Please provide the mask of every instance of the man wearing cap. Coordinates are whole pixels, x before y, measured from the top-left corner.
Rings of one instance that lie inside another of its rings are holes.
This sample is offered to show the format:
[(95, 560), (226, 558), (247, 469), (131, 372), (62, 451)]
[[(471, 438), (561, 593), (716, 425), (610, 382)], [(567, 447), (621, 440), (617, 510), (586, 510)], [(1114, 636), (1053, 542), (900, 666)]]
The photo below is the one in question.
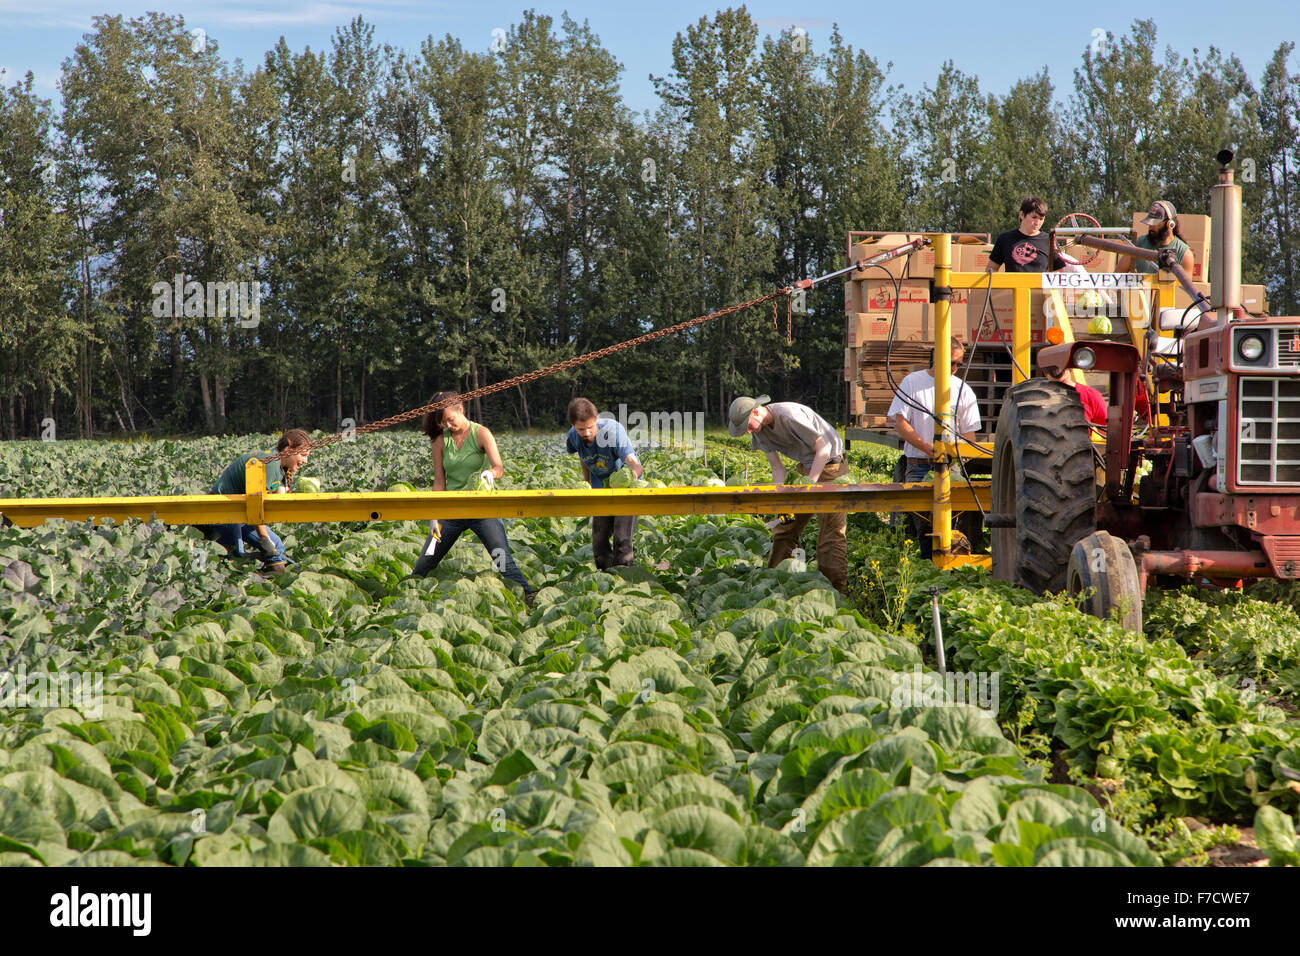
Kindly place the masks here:
[[(729, 408), (729, 432), (734, 437), (751, 434), (753, 448), (765, 452), (776, 484), (783, 484), (788, 473), (781, 454), (797, 462), (799, 473), (808, 477), (811, 483), (827, 482), (848, 474), (849, 470), (842, 442), (834, 427), (805, 405), (792, 402), (772, 403), (769, 396), (737, 397)], [(844, 592), (847, 584), (846, 512), (817, 513), (819, 526), (817, 548), (818, 569), (838, 591)], [(790, 556), (812, 515), (806, 513), (794, 515), (794, 519), (775, 528), (768, 566), (773, 568)]]
[[(1166, 248), (1173, 248), (1176, 259), (1189, 277), (1193, 275), (1194, 259), (1189, 247), (1183, 239), (1177, 221), (1176, 210), (1171, 202), (1161, 200), (1152, 204), (1147, 215), (1142, 221), (1148, 228), (1147, 234), (1138, 238), (1134, 244), (1139, 248), (1157, 251)], [(1121, 254), (1117, 260), (1116, 272), (1155, 273), (1158, 269), (1157, 263)]]

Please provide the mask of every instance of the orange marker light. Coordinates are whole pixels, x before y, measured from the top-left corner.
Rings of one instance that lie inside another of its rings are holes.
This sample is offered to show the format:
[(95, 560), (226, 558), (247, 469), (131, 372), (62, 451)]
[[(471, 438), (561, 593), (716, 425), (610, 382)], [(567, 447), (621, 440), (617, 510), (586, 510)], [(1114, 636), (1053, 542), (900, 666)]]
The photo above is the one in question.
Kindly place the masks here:
[(1056, 345), (1061, 344), (1064, 340), (1064, 333), (1060, 327), (1055, 325), (1050, 327), (1046, 331), (1046, 339), (1049, 344)]

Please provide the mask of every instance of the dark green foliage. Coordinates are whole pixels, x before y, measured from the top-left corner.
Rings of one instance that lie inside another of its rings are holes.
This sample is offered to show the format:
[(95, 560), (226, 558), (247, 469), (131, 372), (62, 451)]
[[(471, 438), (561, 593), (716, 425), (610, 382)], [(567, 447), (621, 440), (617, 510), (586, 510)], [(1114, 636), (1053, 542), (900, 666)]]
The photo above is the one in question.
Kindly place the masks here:
[[(855, 50), (835, 30), (825, 51), (797, 31), (764, 36), (743, 6), (682, 24), (653, 115), (632, 115), (617, 92), (622, 67), (586, 24), (526, 11), (493, 48), (471, 49), (450, 35), (401, 50), (377, 46), (360, 18), (340, 27), (328, 49), (292, 51), (283, 40), (250, 66), (228, 63), (213, 38), (200, 48), (178, 16), (100, 17), (65, 63), (61, 117), (23, 79), (0, 94), (0, 311), (0, 436), (37, 437), (50, 418), (60, 438), (117, 432), (216, 433), (305, 425), (335, 431), (424, 403), (434, 390), (485, 385), (841, 267), (849, 229), (1001, 230), (1015, 226), (1015, 206), (1026, 192), (1042, 193), (1054, 214), (1082, 210), (1109, 224), (1163, 195), (1185, 212), (1204, 213), (1215, 171), (1208, 157), (1225, 144), (1237, 150), (1245, 197), (1244, 279), (1268, 284), (1275, 314), (1297, 308), (1297, 98), (1290, 43), (1282, 44), (1256, 84), (1232, 54), (1211, 48), (1188, 59), (1160, 49), (1153, 21), (1083, 49), (1072, 78), (1031, 71), (1005, 93), (980, 88), (978, 61), (950, 61), (919, 92), (888, 85), (887, 48)], [(786, 340), (785, 316), (754, 310), (484, 400), (471, 414), (501, 425), (554, 428), (574, 394), (589, 394), (599, 406), (703, 412), (716, 425), (734, 395), (763, 393), (808, 403), (833, 422), (846, 420), (840, 287), (831, 283), (808, 294)], [(258, 322), (207, 314), (157, 315), (154, 285), (180, 274), (197, 282), (262, 282)]]

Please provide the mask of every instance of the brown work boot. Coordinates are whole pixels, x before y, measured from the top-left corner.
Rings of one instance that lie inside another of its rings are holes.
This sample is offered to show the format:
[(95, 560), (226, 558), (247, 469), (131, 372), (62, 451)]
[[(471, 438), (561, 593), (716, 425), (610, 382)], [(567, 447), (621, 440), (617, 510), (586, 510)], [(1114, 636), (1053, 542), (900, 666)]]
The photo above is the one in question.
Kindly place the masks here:
[(263, 567), (262, 571), (266, 574), (278, 575), (286, 570), (286, 562), (274, 562)]

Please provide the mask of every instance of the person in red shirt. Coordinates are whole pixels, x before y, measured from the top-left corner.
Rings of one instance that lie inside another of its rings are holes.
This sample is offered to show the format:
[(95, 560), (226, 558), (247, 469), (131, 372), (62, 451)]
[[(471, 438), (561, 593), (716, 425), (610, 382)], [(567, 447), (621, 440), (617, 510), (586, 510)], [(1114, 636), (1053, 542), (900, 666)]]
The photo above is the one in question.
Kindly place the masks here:
[(1045, 376), (1054, 381), (1073, 386), (1079, 394), (1083, 404), (1087, 421), (1092, 424), (1104, 427), (1107, 423), (1107, 403), (1100, 391), (1085, 384), (1077, 382), (1074, 378), (1072, 369), (1063, 369), (1057, 374), (1054, 368), (1043, 366), (1042, 370)]
[[(1059, 375), (1054, 375), (1052, 368), (1042, 367), (1045, 377), (1064, 384), (1073, 385), (1079, 394), (1085, 408), (1085, 416), (1089, 423), (1103, 427), (1107, 425), (1107, 401), (1100, 391), (1085, 384), (1077, 383), (1067, 369)], [(1140, 381), (1135, 398), (1135, 413), (1144, 421), (1150, 419), (1150, 405), (1144, 385)]]

